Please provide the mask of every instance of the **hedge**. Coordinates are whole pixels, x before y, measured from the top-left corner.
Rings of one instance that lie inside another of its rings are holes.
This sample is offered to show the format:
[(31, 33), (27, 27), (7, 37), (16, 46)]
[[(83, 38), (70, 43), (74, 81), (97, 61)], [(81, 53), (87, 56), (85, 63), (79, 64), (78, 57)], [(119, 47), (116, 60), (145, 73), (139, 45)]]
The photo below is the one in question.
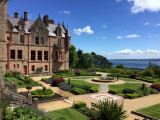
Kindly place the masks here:
[(109, 89), (109, 93), (114, 94), (120, 94), (122, 92), (120, 91), (115, 89), (111, 89), (110, 91)]
[(54, 78), (53, 80), (53, 84), (52, 85), (58, 86), (60, 84), (66, 81), (62, 78)]
[(92, 93), (96, 93), (100, 90), (96, 87), (93, 87), (88, 90)]
[(45, 95), (32, 95), (33, 98), (46, 98), (51, 97), (55, 95), (55, 92), (51, 93), (53, 94)]
[(79, 109), (83, 107), (86, 107), (86, 103), (82, 102), (77, 102), (79, 103), (75, 103), (73, 106), (74, 108)]
[(127, 94), (124, 96), (130, 99), (133, 99), (138, 97), (140, 96), (136, 93), (132, 94)]
[(32, 97), (36, 98), (34, 97), (39, 98), (45, 98), (54, 96), (55, 94), (51, 89), (47, 89), (41, 90), (43, 89), (38, 89), (29, 93), (33, 96)]
[(71, 92), (74, 94), (79, 95), (86, 94), (86, 91), (82, 89), (78, 88), (72, 88)]

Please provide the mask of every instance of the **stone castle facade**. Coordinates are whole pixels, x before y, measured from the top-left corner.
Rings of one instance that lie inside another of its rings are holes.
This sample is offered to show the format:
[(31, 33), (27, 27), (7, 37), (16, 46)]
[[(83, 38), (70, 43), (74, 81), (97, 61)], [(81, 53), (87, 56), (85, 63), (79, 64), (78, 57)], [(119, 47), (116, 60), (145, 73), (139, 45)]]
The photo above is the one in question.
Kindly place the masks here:
[(16, 11), (14, 14), (14, 17), (9, 17), (7, 14), (7, 0), (0, 0), (0, 66), (2, 66), (3, 70), (11, 70), (9, 71), (19, 72), (25, 75), (28, 75), (33, 73), (37, 70), (35, 69), (42, 67), (44, 72), (49, 73), (47, 72), (52, 72), (56, 70), (65, 70), (69, 68), (69, 50), (71, 46), (71, 37), (68, 28), (65, 27), (64, 22), (62, 25), (58, 24), (58, 25), (54, 24), (54, 20), (50, 20), (48, 16), (49, 15), (45, 15), (42, 20), (40, 16), (40, 14), (36, 21), (28, 20), (27, 13), (28, 12), (24, 12), (24, 17), (19, 17), (19, 15)]

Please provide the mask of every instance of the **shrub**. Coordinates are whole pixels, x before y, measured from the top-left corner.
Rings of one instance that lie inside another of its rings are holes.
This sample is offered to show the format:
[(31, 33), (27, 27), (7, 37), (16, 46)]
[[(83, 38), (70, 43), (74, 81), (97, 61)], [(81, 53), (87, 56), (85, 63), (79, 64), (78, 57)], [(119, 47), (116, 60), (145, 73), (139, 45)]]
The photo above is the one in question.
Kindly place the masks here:
[(158, 93), (156, 89), (150, 89), (150, 94), (158, 94)]
[(77, 102), (79, 103), (75, 103), (73, 106), (73, 108), (78, 109), (83, 108), (81, 107), (86, 107), (86, 103), (82, 102)]
[(151, 88), (158, 89), (156, 90), (160, 91), (160, 84), (153, 84), (155, 85), (151, 85)]
[(147, 87), (145, 90), (144, 88), (143, 95), (146, 96), (150, 94), (150, 91)]
[(144, 96), (143, 91), (139, 90), (138, 92), (137, 90), (138, 97), (143, 97)]
[(18, 79), (21, 77), (21, 74), (16, 72), (12, 72), (12, 76)]
[(58, 86), (62, 83), (66, 81), (62, 78), (54, 78), (53, 80), (53, 84), (51, 85)]
[(120, 94), (122, 92), (120, 91), (115, 89), (111, 89), (110, 91), (109, 89), (109, 93), (114, 94)]
[(6, 77), (13, 77), (12, 74), (12, 72), (8, 71), (6, 71), (5, 76)]
[(41, 82), (42, 80), (43, 82), (47, 80), (49, 78), (41, 78)]
[(136, 93), (132, 94), (125, 94), (126, 97), (130, 99), (133, 99), (138, 97), (139, 95)]
[(130, 78), (134, 79), (139, 76), (136, 74), (132, 74), (131, 73)]
[(75, 75), (78, 76), (80, 76), (80, 72), (79, 71), (75, 71)]
[(19, 81), (20, 80), (24, 81), (25, 79), (25, 77), (19, 77)]
[(60, 85), (60, 89), (67, 91), (70, 91), (72, 87), (73, 86), (66, 83), (61, 83)]
[(100, 90), (96, 87), (92, 87), (92, 89), (91, 87), (89, 91), (92, 93), (96, 93)]
[(26, 88), (28, 91), (32, 89), (32, 85), (27, 85)]
[(48, 84), (52, 84), (53, 83), (53, 79), (51, 78), (47, 78), (49, 79), (42, 79), (42, 81)]
[(18, 81), (18, 85), (23, 85), (25, 83), (22, 81)]
[(82, 89), (74, 87), (74, 88), (71, 89), (71, 92), (76, 95), (79, 95), (86, 94), (86, 91)]
[(64, 73), (69, 74), (69, 70), (56, 70), (56, 73)]
[(42, 73), (43, 69), (43, 67), (40, 67), (36, 69), (36, 73)]
[(33, 80), (29, 77), (25, 77), (24, 82), (26, 84), (31, 84)]
[(136, 92), (136, 90), (128, 88), (126, 88), (121, 92), (124, 94), (132, 94)]

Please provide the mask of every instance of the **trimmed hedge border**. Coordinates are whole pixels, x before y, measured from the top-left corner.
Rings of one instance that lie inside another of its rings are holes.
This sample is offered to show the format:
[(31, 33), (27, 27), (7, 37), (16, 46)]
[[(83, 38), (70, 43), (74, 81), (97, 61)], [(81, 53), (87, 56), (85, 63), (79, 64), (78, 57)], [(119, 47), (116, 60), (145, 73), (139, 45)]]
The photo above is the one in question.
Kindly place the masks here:
[(153, 117), (140, 113), (135, 111), (131, 111), (131, 113), (141, 117), (143, 117), (147, 119), (155, 120), (159, 120), (160, 119), (154, 118)]
[(48, 95), (33, 95), (30, 93), (31, 94), (33, 98), (46, 98), (51, 97), (55, 95), (55, 92), (52, 93)]

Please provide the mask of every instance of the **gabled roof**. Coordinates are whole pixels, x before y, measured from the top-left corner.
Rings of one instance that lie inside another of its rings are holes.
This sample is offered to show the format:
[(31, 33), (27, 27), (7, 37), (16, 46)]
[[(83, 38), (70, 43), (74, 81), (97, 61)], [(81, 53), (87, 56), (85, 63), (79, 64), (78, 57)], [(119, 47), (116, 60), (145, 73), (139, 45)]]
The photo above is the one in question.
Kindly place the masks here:
[[(12, 25), (13, 27), (13, 32), (19, 32), (17, 28), (19, 27), (17, 27), (20, 20), (19, 18), (9, 17), (8, 18), (8, 19)], [(56, 36), (55, 32), (56, 30), (57, 25), (55, 24), (49, 24), (47, 28), (49, 31), (49, 36)], [(25, 33), (30, 33), (29, 30), (34, 23), (36, 21), (29, 20), (25, 22)], [(62, 37), (65, 37), (66, 32), (64, 28), (62, 27), (64, 26), (61, 26), (62, 30)], [(70, 36), (70, 32), (68, 35)]]

